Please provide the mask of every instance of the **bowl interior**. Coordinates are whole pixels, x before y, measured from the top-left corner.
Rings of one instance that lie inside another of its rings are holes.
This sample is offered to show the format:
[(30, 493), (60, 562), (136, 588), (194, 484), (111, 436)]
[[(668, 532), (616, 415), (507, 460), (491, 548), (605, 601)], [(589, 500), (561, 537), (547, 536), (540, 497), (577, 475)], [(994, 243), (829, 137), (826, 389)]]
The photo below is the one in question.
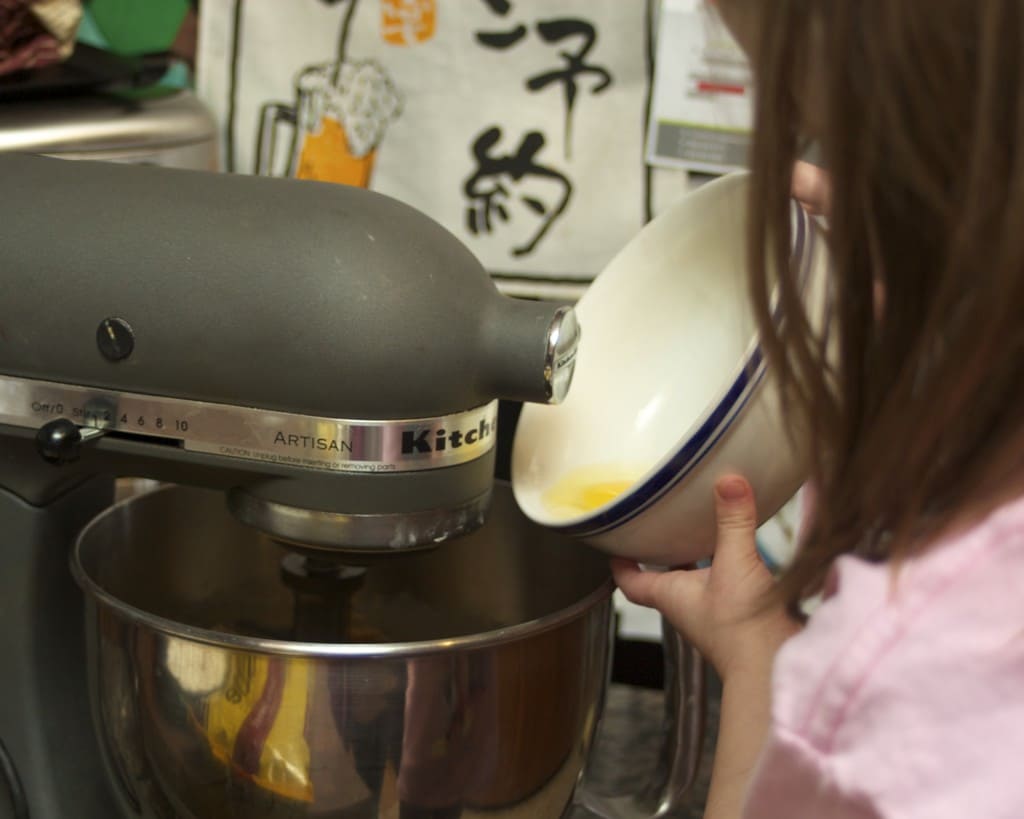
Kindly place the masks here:
[(525, 405), (513, 444), (512, 478), (516, 499), (527, 516), (547, 526), (570, 526), (597, 515), (640, 486), (684, 444), (735, 381), (755, 348), (756, 328), (747, 293), (745, 240), (747, 175), (738, 173), (706, 184), (651, 222), (611, 261), (576, 305), (582, 331), (573, 385), (564, 403), (556, 406)]
[[(227, 636), (283, 651), (286, 644), (324, 644), (340, 651), (357, 646), (433, 643), (467, 637), (479, 638), (562, 616), (587, 601), (593, 607), (610, 592), (607, 562), (577, 541), (537, 527), (518, 511), (506, 484), (497, 483), (488, 520), (483, 528), (434, 549), (376, 561), (354, 578), (295, 571), (303, 562), (269, 537), (236, 521), (227, 509), (222, 492), (172, 485), (114, 506), (95, 519), (79, 536), (72, 567), (83, 588), (131, 620), (159, 617), (161, 630), (218, 645)], [(539, 585), (535, 578), (544, 572), (550, 581)]]

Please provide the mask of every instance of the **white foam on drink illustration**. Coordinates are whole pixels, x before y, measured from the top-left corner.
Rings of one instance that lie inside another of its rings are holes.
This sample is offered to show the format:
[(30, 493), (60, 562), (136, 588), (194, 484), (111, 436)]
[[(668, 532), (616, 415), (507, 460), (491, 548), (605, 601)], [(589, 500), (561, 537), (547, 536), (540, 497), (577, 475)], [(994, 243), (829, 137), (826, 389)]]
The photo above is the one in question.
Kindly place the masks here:
[(379, 145), (389, 123), (396, 119), (401, 111), (401, 99), (393, 83), (379, 64), (372, 60), (343, 62), (340, 66), (332, 64), (306, 69), (298, 79), (299, 92), (308, 94), (311, 104), (304, 121), (299, 126), (311, 133), (318, 132), (325, 117), (337, 120), (344, 128), (350, 153), (357, 158), (363, 157)]

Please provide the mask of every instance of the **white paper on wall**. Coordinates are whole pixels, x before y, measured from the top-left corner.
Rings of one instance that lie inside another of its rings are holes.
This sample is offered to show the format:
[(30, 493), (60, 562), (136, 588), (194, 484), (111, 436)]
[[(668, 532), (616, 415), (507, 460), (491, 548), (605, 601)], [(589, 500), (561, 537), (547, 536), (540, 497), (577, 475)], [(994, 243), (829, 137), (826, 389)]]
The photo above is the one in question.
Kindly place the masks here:
[(681, 168), (708, 173), (723, 173), (746, 167), (749, 153), (753, 90), (752, 74), (746, 56), (723, 23), (715, 8), (702, 0), (664, 0), (658, 26), (654, 82), (647, 148), (649, 161), (657, 166)]

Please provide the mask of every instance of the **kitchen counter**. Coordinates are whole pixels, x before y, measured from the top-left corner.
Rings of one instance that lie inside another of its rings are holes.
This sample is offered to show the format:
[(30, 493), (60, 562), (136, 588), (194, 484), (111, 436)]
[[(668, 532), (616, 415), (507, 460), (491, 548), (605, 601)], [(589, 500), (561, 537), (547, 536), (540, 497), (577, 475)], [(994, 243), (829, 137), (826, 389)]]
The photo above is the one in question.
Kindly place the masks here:
[[(661, 691), (622, 684), (613, 684), (609, 688), (601, 730), (593, 754), (588, 778), (595, 792), (606, 794), (623, 794), (643, 787), (660, 749), (664, 727), (663, 695)], [(704, 747), (697, 779), (684, 805), (665, 816), (674, 819), (698, 819), (702, 817), (710, 778), (711, 766), (719, 716), (720, 686), (717, 679), (710, 679), (708, 687), (708, 708)], [(593, 819), (594, 813), (576, 806), (565, 819)]]

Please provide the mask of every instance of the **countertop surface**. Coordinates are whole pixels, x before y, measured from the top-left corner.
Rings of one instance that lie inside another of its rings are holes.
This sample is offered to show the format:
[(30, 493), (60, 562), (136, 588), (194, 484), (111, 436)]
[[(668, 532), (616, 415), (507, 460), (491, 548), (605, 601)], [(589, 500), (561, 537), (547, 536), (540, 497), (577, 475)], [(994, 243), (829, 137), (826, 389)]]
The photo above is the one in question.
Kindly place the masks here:
[[(648, 779), (662, 744), (665, 728), (664, 697), (661, 691), (613, 683), (609, 688), (601, 729), (593, 752), (588, 774), (589, 785), (594, 791), (606, 795), (625, 794), (641, 790)], [(710, 777), (711, 765), (718, 724), (720, 689), (717, 679), (711, 678), (708, 685), (706, 729), (700, 766), (696, 780), (683, 805), (665, 816), (674, 819), (698, 819), (702, 818)], [(593, 819), (596, 815), (577, 805), (567, 814), (566, 819)]]

